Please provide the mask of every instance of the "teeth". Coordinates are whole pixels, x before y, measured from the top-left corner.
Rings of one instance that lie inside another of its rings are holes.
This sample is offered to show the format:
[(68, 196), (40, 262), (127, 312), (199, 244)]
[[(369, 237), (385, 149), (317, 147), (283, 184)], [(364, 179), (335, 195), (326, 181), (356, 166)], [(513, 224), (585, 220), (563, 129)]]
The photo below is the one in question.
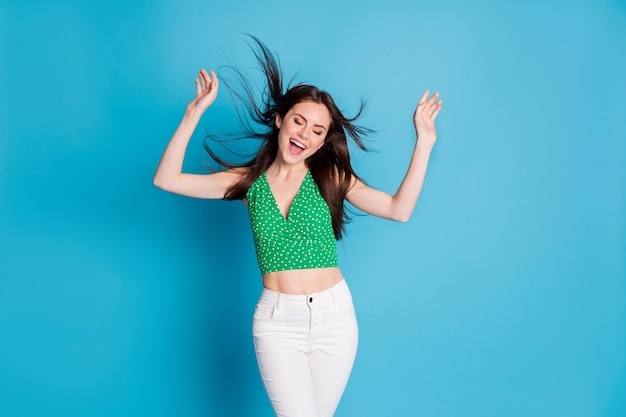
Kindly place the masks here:
[(292, 139), (291, 142), (292, 143), (298, 147), (304, 150), (305, 149), (306, 149), (305, 145), (304, 145), (301, 143), (297, 141)]

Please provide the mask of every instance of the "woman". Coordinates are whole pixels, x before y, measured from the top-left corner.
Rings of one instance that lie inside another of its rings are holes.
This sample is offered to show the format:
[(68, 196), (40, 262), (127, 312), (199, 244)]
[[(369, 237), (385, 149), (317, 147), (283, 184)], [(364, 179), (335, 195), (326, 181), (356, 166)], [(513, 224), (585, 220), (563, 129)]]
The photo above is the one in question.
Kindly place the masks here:
[(422, 187), (431, 150), (436, 139), (434, 122), (441, 108), (441, 100), (426, 91), (419, 101), (413, 118), (418, 138), (406, 176), (394, 196), (369, 187), (352, 170), (348, 150), (347, 135), (364, 149), (360, 138), (367, 130), (353, 124), (354, 119), (345, 118), (329, 94), (313, 86), (298, 84), (283, 91), (282, 74), (276, 58), (261, 42), (254, 38), (259, 49), (255, 52), (268, 81), (262, 105), (258, 106), (246, 81), (242, 76), (251, 117), (256, 122), (268, 127), (266, 132), (249, 132), (249, 136), (263, 139), (263, 145), (252, 160), (240, 165), (229, 164), (210, 153), (227, 170), (205, 175), (181, 173), (188, 142), (202, 115), (215, 100), (220, 86), (216, 74), (201, 70), (196, 81), (196, 96), (187, 107), (184, 117), (167, 146), (154, 178), (154, 184), (167, 191), (192, 197), (216, 199), (240, 199), (247, 203), (264, 290), (254, 312), (253, 329), (255, 349), (262, 378), (277, 416), (296, 417), (329, 417), (334, 414), (350, 374), (357, 349), (358, 330), (350, 293), (337, 263), (336, 240), (341, 238), (345, 219), (344, 199), (365, 212), (384, 218), (406, 222), (413, 211)]

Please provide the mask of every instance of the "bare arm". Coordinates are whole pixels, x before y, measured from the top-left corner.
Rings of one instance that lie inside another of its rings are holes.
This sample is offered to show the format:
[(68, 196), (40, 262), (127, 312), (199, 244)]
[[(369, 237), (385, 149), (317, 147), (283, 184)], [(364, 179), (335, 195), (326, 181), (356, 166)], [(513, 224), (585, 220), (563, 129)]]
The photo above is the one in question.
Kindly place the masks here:
[(166, 191), (191, 197), (202, 198), (223, 198), (228, 188), (238, 180), (240, 173), (233, 170), (229, 170), (207, 175), (189, 174), (182, 173), (182, 167), (188, 143), (203, 113), (214, 101), (217, 95), (219, 83), (213, 70), (210, 75), (204, 69), (199, 72), (199, 79), (195, 79), (196, 87), (196, 96), (188, 105), (183, 118), (172, 137), (163, 154), (153, 180), (154, 185)]
[(356, 207), (366, 212), (383, 218), (405, 222), (409, 220), (416, 204), (422, 188), (431, 151), (436, 141), (436, 132), (434, 122), (441, 108), (441, 100), (437, 101), (440, 94), (436, 93), (428, 99), (429, 91), (425, 91), (418, 104), (414, 116), (414, 122), (418, 139), (414, 150), (408, 170), (399, 188), (394, 196), (368, 186), (357, 179), (347, 194), (347, 200)]

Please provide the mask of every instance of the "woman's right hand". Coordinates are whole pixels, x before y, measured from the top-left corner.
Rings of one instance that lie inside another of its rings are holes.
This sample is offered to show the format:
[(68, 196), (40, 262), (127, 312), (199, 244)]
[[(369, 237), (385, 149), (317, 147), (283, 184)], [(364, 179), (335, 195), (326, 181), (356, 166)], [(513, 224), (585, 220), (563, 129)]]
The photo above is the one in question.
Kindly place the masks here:
[(204, 68), (198, 73), (199, 77), (195, 79), (196, 89), (196, 96), (189, 104), (186, 109), (187, 113), (194, 113), (199, 116), (203, 114), (206, 110), (215, 100), (217, 96), (219, 85), (217, 77), (214, 71), (211, 69), (210, 76)]

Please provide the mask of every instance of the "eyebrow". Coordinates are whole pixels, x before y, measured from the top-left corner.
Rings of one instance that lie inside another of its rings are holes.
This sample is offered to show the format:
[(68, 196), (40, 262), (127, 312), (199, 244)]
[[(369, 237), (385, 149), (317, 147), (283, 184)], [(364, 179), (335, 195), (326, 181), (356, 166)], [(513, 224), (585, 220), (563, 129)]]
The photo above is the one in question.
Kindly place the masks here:
[[(296, 115), (302, 118), (306, 121), (308, 121), (303, 115), (298, 113), (294, 113), (294, 115)], [(313, 126), (324, 128), (322, 129), (326, 130), (328, 129), (324, 126), (319, 124), (317, 124)]]

